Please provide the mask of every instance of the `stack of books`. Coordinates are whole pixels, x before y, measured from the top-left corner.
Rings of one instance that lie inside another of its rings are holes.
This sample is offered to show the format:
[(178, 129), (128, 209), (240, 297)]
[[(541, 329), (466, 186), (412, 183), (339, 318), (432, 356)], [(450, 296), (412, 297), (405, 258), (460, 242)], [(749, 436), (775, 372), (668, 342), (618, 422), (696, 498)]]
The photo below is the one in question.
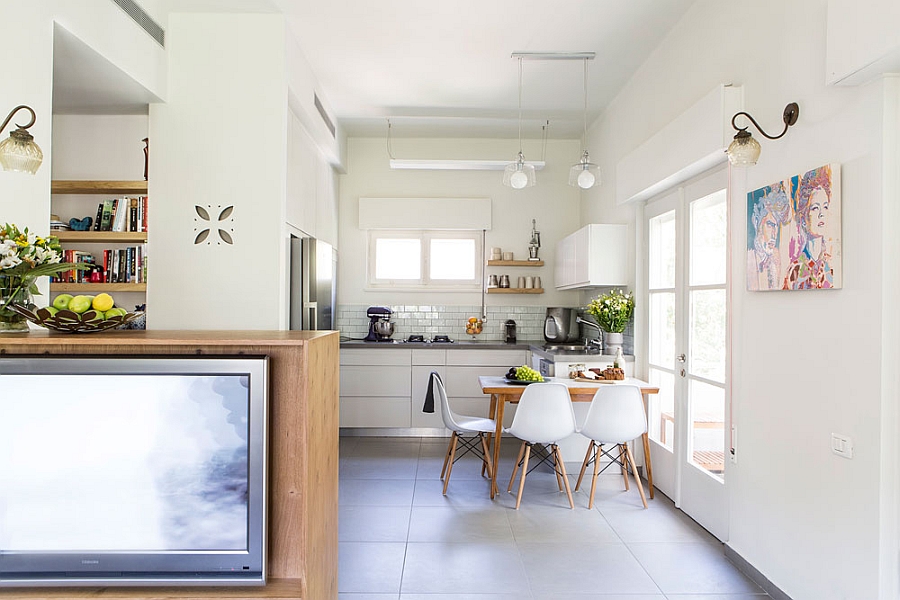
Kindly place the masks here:
[(97, 214), (93, 227), (94, 231), (133, 232), (142, 232), (147, 231), (147, 222), (148, 200), (147, 195), (138, 197), (127, 197), (105, 200), (98, 205)]

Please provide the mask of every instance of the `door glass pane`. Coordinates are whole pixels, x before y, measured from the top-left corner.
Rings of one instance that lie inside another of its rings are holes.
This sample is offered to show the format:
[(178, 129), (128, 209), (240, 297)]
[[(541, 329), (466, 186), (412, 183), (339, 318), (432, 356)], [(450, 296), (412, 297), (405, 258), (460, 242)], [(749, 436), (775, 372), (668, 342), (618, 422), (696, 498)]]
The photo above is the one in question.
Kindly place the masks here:
[(724, 389), (701, 382), (692, 379), (690, 383), (690, 419), (691, 427), (689, 459), (693, 464), (714, 474), (720, 478), (724, 478), (725, 436), (724, 425)]
[(411, 279), (416, 280), (421, 279), (421, 242), (417, 239), (402, 239), (380, 238), (376, 240), (375, 275), (376, 279)]
[(650, 297), (649, 331), (650, 335), (650, 357), (649, 362), (654, 365), (670, 368), (674, 368), (675, 346), (675, 294), (667, 292), (651, 292)]
[(725, 379), (726, 333), (726, 294), (724, 289), (713, 289), (709, 290), (694, 290), (690, 292), (690, 373), (694, 375), (724, 383)]
[(432, 239), (430, 243), (430, 280), (475, 280), (475, 240), (469, 239)]
[(676, 224), (674, 210), (652, 218), (649, 222), (649, 283), (650, 289), (671, 288), (675, 287)]
[(726, 216), (726, 191), (722, 190), (691, 203), (690, 215), (690, 285), (704, 285), (724, 283), (726, 275), (726, 235), (727, 231)]
[(653, 395), (648, 395), (648, 428), (649, 436), (670, 450), (673, 448), (674, 438), (675, 413), (674, 406), (674, 374), (657, 369), (651, 368), (650, 373), (650, 384), (660, 389), (659, 394)]

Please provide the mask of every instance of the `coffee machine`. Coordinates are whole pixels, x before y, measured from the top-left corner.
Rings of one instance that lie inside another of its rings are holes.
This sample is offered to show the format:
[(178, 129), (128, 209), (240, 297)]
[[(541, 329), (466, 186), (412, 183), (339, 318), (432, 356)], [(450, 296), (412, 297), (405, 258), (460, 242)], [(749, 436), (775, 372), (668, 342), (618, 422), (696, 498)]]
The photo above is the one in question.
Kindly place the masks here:
[(375, 306), (367, 308), (367, 316), (370, 320), (368, 335), (364, 339), (364, 341), (377, 342), (390, 342), (394, 329), (394, 324), (390, 320), (393, 311), (387, 307), (382, 307)]

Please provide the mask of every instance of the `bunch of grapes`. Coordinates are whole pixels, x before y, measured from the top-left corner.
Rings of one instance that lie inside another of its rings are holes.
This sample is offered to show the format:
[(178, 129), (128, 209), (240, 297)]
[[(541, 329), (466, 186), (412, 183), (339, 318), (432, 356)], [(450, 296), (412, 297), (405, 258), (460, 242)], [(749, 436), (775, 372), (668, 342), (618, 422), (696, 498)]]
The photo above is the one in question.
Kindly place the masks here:
[(543, 378), (539, 372), (527, 366), (523, 365), (523, 366), (510, 368), (506, 376), (508, 379), (512, 379), (522, 381), (540, 382), (544, 381)]

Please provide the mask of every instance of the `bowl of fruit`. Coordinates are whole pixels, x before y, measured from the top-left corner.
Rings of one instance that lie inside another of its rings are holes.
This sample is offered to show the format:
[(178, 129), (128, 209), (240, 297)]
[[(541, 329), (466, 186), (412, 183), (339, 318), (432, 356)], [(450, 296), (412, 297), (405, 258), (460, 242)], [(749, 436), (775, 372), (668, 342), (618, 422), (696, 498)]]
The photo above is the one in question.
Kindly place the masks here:
[(142, 316), (144, 312), (129, 312), (123, 308), (116, 307), (113, 299), (108, 293), (102, 293), (95, 296), (62, 294), (56, 297), (50, 307), (25, 306), (13, 303), (10, 308), (33, 323), (52, 330), (73, 333), (84, 333), (108, 330), (124, 325)]
[(507, 382), (513, 384), (526, 385), (538, 382), (543, 382), (544, 380), (543, 376), (537, 371), (527, 366), (523, 365), (518, 367), (511, 367), (504, 377)]

